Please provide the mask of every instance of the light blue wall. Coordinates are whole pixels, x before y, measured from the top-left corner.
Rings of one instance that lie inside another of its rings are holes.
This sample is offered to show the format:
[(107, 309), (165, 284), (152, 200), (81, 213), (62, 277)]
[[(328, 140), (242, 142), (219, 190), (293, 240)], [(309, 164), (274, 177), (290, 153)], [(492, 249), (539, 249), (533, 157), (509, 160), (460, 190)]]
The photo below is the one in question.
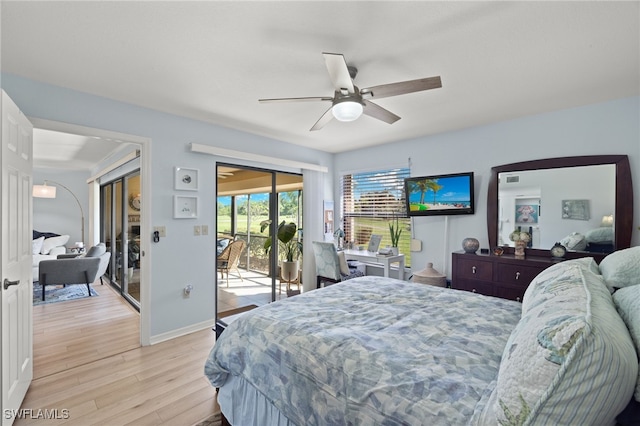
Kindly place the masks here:
[[(151, 289), (150, 336), (159, 336), (213, 319), (215, 302), (214, 274), (215, 220), (215, 161), (237, 162), (229, 158), (221, 158), (188, 152), (188, 144), (196, 143), (331, 167), (332, 156), (326, 153), (226, 128), (163, 113), (91, 95), (48, 85), (7, 74), (1, 74), (2, 87), (27, 116), (151, 138), (152, 172), (152, 194), (147, 198), (152, 212), (151, 226), (166, 225), (168, 235), (158, 243), (150, 245)], [(200, 201), (199, 219), (173, 219), (173, 179), (175, 166), (195, 168), (200, 170), (200, 188), (198, 194)], [(210, 226), (209, 236), (194, 237), (192, 227), (197, 224)], [(301, 171), (237, 160), (238, 164), (268, 167), (285, 171)], [(189, 283), (195, 286), (191, 298), (183, 298), (182, 288)], [(318, 194), (305, 206), (312, 209), (315, 197), (319, 200), (317, 209), (321, 209), (322, 194)], [(321, 180), (331, 179), (325, 173)], [(317, 186), (321, 188), (326, 184), (319, 182)]]
[(640, 98), (635, 97), (538, 115), (426, 137), (344, 153), (336, 155), (334, 162), (334, 192), (339, 195), (339, 181), (342, 174), (359, 170), (382, 169), (395, 166), (406, 166), (411, 157), (411, 172), (413, 176), (474, 171), (475, 177), (476, 214), (470, 216), (432, 217), (418, 217), (413, 220), (415, 237), (422, 240), (422, 251), (412, 253), (413, 270), (418, 271), (424, 268), (428, 262), (432, 262), (437, 270), (450, 276), (450, 252), (461, 250), (461, 242), (466, 237), (474, 237), (480, 240), (482, 247), (488, 247), (488, 237), (486, 229), (486, 207), (488, 183), (493, 166), (536, 159), (577, 155), (626, 154), (630, 160), (634, 185), (634, 227), (632, 245), (640, 245), (640, 232), (637, 228), (640, 224)]

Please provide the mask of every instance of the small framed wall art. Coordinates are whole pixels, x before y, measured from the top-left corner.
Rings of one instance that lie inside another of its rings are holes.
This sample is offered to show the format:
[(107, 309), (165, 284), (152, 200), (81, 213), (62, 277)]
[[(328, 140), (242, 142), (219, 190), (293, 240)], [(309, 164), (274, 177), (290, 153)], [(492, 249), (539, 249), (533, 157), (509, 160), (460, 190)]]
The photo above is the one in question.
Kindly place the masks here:
[(189, 190), (194, 191), (198, 190), (198, 170), (189, 168), (175, 167), (175, 177), (174, 186), (175, 190)]
[(192, 196), (185, 196), (176, 195), (174, 198), (174, 218), (181, 219), (198, 218), (198, 197)]

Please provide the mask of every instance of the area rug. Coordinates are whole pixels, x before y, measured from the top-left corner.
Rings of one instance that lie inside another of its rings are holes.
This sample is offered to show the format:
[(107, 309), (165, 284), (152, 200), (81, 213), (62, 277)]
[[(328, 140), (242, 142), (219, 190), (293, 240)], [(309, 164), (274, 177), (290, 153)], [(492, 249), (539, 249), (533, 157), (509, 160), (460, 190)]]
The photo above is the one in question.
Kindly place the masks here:
[(212, 416), (194, 426), (221, 426), (222, 422), (221, 417), (221, 413), (216, 413), (212, 415)]
[[(45, 293), (45, 301), (42, 300), (42, 286), (37, 282), (33, 282), (33, 306), (77, 299), (89, 297), (86, 284), (81, 285), (77, 284), (64, 286), (46, 286)], [(91, 296), (98, 296), (98, 293), (91, 287)]]

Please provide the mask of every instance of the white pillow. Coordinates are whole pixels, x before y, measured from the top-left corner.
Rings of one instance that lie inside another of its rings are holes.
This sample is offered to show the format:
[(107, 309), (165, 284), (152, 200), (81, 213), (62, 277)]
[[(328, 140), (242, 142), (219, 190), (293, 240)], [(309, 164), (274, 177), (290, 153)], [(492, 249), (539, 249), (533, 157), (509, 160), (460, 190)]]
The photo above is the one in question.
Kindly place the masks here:
[(585, 233), (585, 238), (587, 242), (592, 243), (599, 243), (610, 242), (614, 241), (614, 229), (611, 227), (601, 227), (594, 229), (590, 230)]
[[(623, 288), (617, 291), (612, 295), (618, 312), (627, 326), (637, 351), (640, 355), (640, 285), (637, 285)], [(639, 372), (634, 396), (636, 400), (640, 402), (640, 364), (639, 366)]]
[(346, 260), (344, 252), (340, 251), (338, 254), (340, 269), (341, 274), (345, 275), (349, 275), (350, 271), (347, 263)]
[(32, 241), (32, 254), (35, 255), (40, 254), (43, 244), (45, 237), (43, 236)]
[(612, 293), (616, 288), (620, 288), (640, 284), (640, 246), (630, 248), (617, 251), (606, 256), (600, 263), (599, 268), (608, 288)]
[(61, 236), (46, 238), (43, 242), (41, 253), (45, 255), (49, 253), (53, 247), (64, 246), (68, 241), (70, 237), (69, 235), (61, 235)]

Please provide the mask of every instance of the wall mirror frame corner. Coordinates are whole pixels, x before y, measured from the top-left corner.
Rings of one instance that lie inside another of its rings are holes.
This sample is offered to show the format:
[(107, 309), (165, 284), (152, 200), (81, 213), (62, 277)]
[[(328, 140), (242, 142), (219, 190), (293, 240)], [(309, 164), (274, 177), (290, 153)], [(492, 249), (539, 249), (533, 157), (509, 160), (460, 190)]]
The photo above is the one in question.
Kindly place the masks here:
[[(499, 212), (499, 173), (539, 170), (609, 164), (615, 166), (615, 210), (614, 251), (630, 247), (633, 224), (633, 192), (630, 163), (627, 155), (594, 155), (588, 156), (560, 157), (521, 162), (492, 167), (488, 190), (487, 205), (487, 228), (490, 247), (496, 247), (498, 242)], [(549, 248), (527, 249), (528, 253), (535, 256), (549, 256)], [(592, 253), (587, 252), (569, 252), (567, 258), (583, 257)], [(602, 259), (605, 254), (599, 253), (593, 253), (593, 258)], [(507, 253), (513, 252), (513, 247), (504, 247)]]

